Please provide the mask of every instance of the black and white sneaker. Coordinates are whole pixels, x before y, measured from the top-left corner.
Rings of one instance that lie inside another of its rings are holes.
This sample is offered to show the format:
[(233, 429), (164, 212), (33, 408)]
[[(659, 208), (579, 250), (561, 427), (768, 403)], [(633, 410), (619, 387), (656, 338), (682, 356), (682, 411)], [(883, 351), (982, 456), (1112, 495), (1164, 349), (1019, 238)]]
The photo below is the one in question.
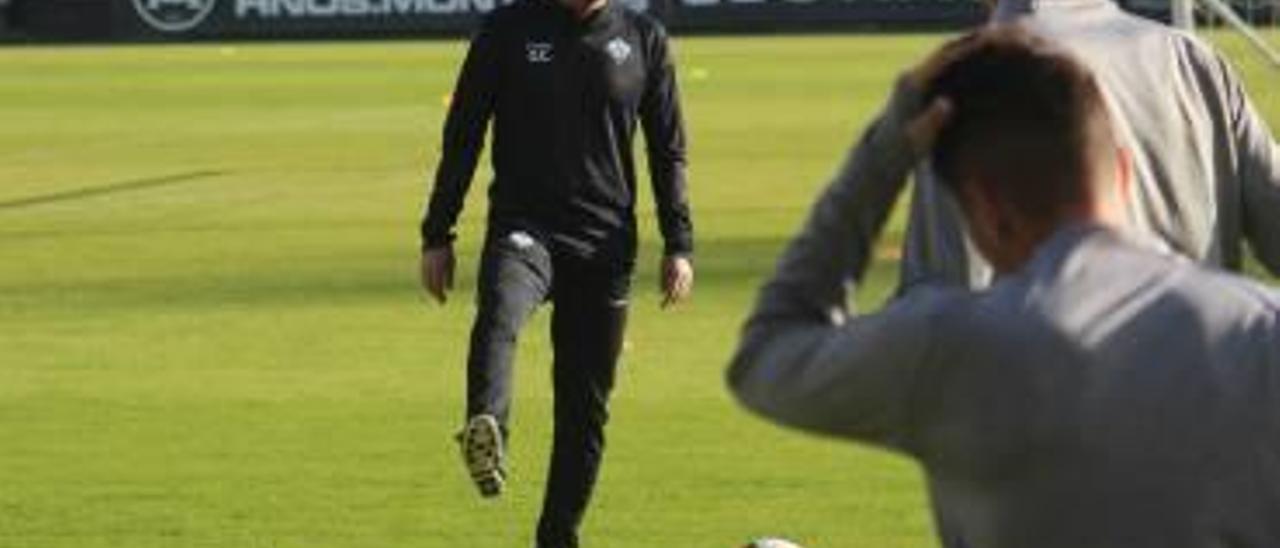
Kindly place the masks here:
[(479, 490), (482, 497), (491, 498), (500, 496), (505, 482), (503, 438), (499, 424), (493, 415), (482, 414), (472, 417), (459, 437), (463, 461), (471, 478)]

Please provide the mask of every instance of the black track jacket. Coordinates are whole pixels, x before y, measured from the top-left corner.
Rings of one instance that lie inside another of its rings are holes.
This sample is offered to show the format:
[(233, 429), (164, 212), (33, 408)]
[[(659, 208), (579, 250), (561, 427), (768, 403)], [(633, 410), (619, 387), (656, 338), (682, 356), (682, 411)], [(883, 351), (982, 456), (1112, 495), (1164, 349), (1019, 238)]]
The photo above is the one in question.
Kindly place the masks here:
[(653, 18), (627, 9), (615, 1), (581, 21), (554, 0), (521, 0), (490, 13), (473, 39), (459, 77), (444, 130), (443, 153), (421, 231), (425, 248), (449, 244), (482, 149), (490, 117), (494, 122), (492, 160), (496, 177), (490, 188), (489, 230), (523, 230), (533, 233), (557, 249), (605, 265), (631, 268), (636, 252), (636, 180), (632, 144), (638, 118), (642, 123), (646, 138), (653, 189), (667, 255), (692, 253), (692, 228), (685, 184), (686, 144), (675, 71), (665, 30)]

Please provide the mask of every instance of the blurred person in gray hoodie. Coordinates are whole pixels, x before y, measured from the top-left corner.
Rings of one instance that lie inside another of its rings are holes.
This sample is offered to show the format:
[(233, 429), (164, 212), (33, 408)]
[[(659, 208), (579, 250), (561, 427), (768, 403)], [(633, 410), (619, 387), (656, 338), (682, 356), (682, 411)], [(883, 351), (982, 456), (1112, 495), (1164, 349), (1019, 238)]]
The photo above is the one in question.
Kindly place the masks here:
[[(1272, 275), (1280, 275), (1280, 149), (1227, 61), (1209, 45), (1190, 33), (1127, 13), (1110, 0), (985, 0), (992, 10), (991, 23), (1018, 22), (1031, 32), (1062, 45), (1092, 70), (1100, 85), (1120, 143), (1131, 152), (1134, 180), (1125, 223), (1136, 233), (1153, 237), (1161, 246), (1206, 264), (1238, 271), (1242, 266), (1245, 241)], [(930, 277), (982, 288), (991, 282), (991, 267), (974, 249), (954, 198), (938, 181), (933, 169), (927, 165), (919, 166), (903, 252), (902, 279), (904, 287)]]
[[(808, 432), (869, 443), (915, 458), (924, 469), (941, 546), (949, 548), (1274, 548), (1280, 542), (1280, 292), (1239, 276), (1210, 269), (1153, 247), (1127, 228), (1134, 179), (1096, 79), (1070, 55), (1016, 26), (999, 26), (953, 43), (903, 79), (884, 114), (868, 130), (784, 253), (749, 319), (726, 377), (737, 400), (766, 418)], [(917, 162), (927, 156), (961, 207), (977, 249), (998, 274), (985, 292), (928, 280), (908, 287), (881, 310), (864, 315), (846, 311), (846, 280), (862, 281), (887, 209)]]

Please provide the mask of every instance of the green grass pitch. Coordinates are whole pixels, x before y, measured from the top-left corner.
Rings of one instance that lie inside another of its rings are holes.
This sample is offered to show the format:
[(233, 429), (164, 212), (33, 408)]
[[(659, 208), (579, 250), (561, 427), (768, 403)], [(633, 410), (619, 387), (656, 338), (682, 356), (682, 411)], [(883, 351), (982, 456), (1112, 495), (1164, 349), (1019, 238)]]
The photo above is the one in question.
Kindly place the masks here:
[[(451, 434), (461, 425), (462, 367), (487, 178), (482, 169), (461, 227), (459, 289), (447, 307), (427, 306), (416, 288), (416, 224), (436, 154), (444, 106), (463, 47), (458, 41), (345, 44), (0, 48), (0, 547), (529, 547), (542, 487), (549, 432), (549, 350), (545, 310), (528, 327), (520, 350), (510, 493), (500, 502), (480, 502), (458, 464)], [(756, 285), (841, 154), (882, 102), (892, 77), (942, 36), (877, 35), (841, 37), (680, 39), (678, 44), (692, 140), (692, 185), (699, 239), (697, 293), (693, 302), (673, 314), (658, 311), (654, 225), (647, 192), (642, 213), (645, 241), (631, 327), (610, 432), (610, 452), (584, 540), (594, 547), (733, 547), (754, 536), (784, 535), (812, 547), (921, 547), (934, 545), (919, 474), (909, 462), (884, 453), (784, 432), (737, 409), (723, 388), (722, 372)], [(878, 303), (891, 286), (900, 218), (860, 300)], [(1250, 69), (1254, 87), (1276, 89), (1276, 74)], [(1259, 104), (1280, 128), (1280, 104), (1273, 93)]]

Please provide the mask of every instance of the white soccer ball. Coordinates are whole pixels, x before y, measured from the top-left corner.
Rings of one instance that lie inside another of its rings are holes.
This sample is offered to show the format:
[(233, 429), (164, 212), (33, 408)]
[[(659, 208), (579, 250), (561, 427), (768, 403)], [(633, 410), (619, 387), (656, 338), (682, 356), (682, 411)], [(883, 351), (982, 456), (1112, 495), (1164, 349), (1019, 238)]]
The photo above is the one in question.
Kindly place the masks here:
[(799, 545), (789, 540), (778, 538), (761, 538), (752, 541), (742, 548), (804, 548)]

